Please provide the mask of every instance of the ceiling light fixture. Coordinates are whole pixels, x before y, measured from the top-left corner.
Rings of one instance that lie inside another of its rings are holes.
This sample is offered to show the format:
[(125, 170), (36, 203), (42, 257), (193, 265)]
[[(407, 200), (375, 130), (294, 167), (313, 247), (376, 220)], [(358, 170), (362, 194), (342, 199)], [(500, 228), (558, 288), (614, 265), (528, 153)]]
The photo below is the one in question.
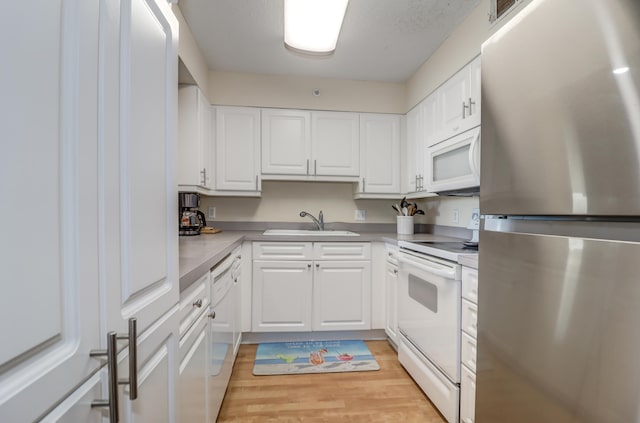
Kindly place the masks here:
[(284, 5), (284, 41), (287, 48), (297, 52), (316, 55), (329, 55), (334, 52), (348, 3), (348, 0), (285, 0)]

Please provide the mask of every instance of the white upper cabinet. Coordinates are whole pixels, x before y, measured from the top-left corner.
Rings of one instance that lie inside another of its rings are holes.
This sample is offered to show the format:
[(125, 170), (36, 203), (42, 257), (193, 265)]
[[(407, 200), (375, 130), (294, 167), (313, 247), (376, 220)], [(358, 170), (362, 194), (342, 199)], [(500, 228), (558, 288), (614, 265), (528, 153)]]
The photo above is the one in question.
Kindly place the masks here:
[(320, 176), (343, 176), (357, 178), (360, 172), (360, 154), (359, 114), (346, 112), (314, 112), (312, 114), (312, 143), (313, 175)]
[[(0, 349), (0, 421), (102, 421), (107, 415), (105, 409), (89, 407), (92, 401), (107, 399), (103, 358), (90, 357), (90, 351), (106, 348), (106, 332), (128, 333), (128, 319), (137, 318), (137, 367), (129, 369), (127, 341), (118, 342), (119, 375), (128, 380), (129, 370), (137, 370), (139, 385), (138, 400), (124, 399), (129, 388), (119, 388), (121, 422), (174, 421), (173, 411), (175, 374), (176, 306), (178, 299), (177, 183), (174, 165), (177, 131), (177, 21), (165, 0), (133, 0), (125, 2), (101, 2), (97, 0), (42, 0), (10, 3), (2, 10), (7, 21), (0, 30), (4, 39), (18, 38), (24, 42), (6, 45), (5, 59), (16, 66), (7, 67), (0, 98), (0, 123), (5, 133), (0, 161), (0, 192), (21, 210), (20, 222), (38, 222), (38, 231), (26, 230), (23, 224), (8, 225), (3, 232), (1, 266), (4, 283), (0, 295), (0, 328), (6, 341)], [(0, 214), (6, 222), (16, 222), (15, 207), (5, 207)], [(25, 207), (36, 199), (46, 206), (46, 213), (36, 207)], [(38, 121), (37, 125), (24, 124), (26, 118)], [(42, 74), (33, 73), (44, 66), (48, 71)]]
[(437, 90), (438, 102), (438, 116), (440, 123), (435, 136), (431, 138), (428, 145), (436, 143), (468, 130), (480, 124), (480, 58), (478, 57), (454, 75)]
[(356, 181), (359, 174), (359, 113), (310, 111), (282, 109), (262, 109), (262, 174), (264, 179)]
[[(100, 326), (98, 310), (99, 300), (98, 226), (95, 221), (98, 214), (96, 165), (98, 158), (97, 130), (98, 1), (79, 1), (68, 7), (61, 1), (36, 1), (3, 4), (4, 23), (0, 29), (3, 39), (22, 41), (6, 43), (3, 54), (4, 65), (0, 101), (0, 126), (4, 130), (0, 158), (0, 191), (4, 200), (0, 215), (5, 224), (0, 238), (1, 254), (0, 328), (3, 338), (0, 354), (0, 422), (32, 422), (101, 366), (100, 361), (89, 357), (89, 351), (101, 346)], [(34, 200), (44, 207), (34, 207)], [(100, 396), (99, 386), (93, 392)]]
[(310, 170), (311, 142), (311, 113), (307, 111), (272, 109), (262, 109), (262, 174), (299, 175), (308, 175)]
[(402, 191), (406, 193), (412, 193), (420, 190), (423, 174), (422, 170), (424, 166), (418, 158), (424, 145), (423, 140), (423, 125), (420, 104), (408, 112), (405, 119), (405, 126), (406, 124), (404, 151), (402, 163), (402, 179), (403, 177)]
[(396, 198), (400, 192), (400, 138), (402, 117), (398, 115), (384, 114), (367, 114), (360, 114), (361, 158), (361, 177), (357, 189), (356, 197), (363, 198), (368, 196), (380, 198), (381, 196), (388, 195)]
[(213, 189), (213, 172), (211, 158), (211, 139), (210, 104), (200, 89), (194, 85), (180, 87), (178, 113), (179, 118), (178, 149), (178, 183), (181, 188), (190, 189), (197, 187)]
[(215, 166), (216, 170), (215, 185), (216, 190), (225, 192), (220, 195), (233, 195), (239, 193), (243, 195), (250, 193), (258, 195), (261, 189), (260, 172), (260, 109), (244, 107), (221, 107), (215, 107), (215, 131), (216, 137)]

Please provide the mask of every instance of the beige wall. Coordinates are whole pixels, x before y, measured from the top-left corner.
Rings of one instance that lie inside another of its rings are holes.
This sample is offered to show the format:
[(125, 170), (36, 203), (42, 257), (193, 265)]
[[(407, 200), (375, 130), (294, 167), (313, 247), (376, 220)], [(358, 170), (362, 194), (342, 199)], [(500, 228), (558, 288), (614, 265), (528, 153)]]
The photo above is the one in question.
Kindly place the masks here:
[[(208, 215), (208, 207), (216, 207), (216, 217), (209, 225), (214, 226), (216, 221), (285, 222), (311, 221), (299, 217), (299, 212), (303, 210), (316, 216), (322, 209), (326, 222), (356, 223), (354, 216), (355, 210), (366, 210), (366, 223), (395, 223), (395, 213), (390, 206), (394, 203), (399, 202), (400, 198), (393, 200), (353, 200), (353, 184), (347, 183), (303, 182), (263, 181), (262, 198), (228, 197), (202, 197), (200, 209)], [(478, 207), (478, 198), (438, 197), (416, 201), (426, 214), (425, 216), (416, 216), (416, 223), (430, 223), (440, 225), (466, 227), (471, 216), (471, 210)], [(454, 208), (459, 210), (459, 223), (454, 223), (452, 217)]]
[[(201, 54), (179, 11), (176, 13), (181, 24), (180, 56), (212, 104), (306, 109), (393, 113), (404, 114), (480, 53), (482, 43), (531, 0), (525, 0), (497, 24), (488, 22), (489, 0), (482, 0), (479, 5), (405, 84), (303, 77), (216, 72), (208, 71)], [(327, 222), (354, 222), (354, 209), (366, 210), (368, 223), (394, 223), (395, 219), (390, 200), (353, 200), (353, 184), (339, 183), (264, 182), (262, 198), (203, 197), (203, 210), (215, 205), (217, 213), (216, 221), (256, 221), (295, 222), (301, 219), (297, 214), (303, 209), (315, 215), (322, 208)], [(478, 198), (436, 197), (418, 202), (428, 215), (419, 219), (420, 223), (466, 227), (470, 218), (472, 209), (478, 207)], [(459, 211), (459, 223), (453, 223), (452, 217), (454, 208)], [(320, 96), (312, 96), (313, 89), (320, 89)]]
[(205, 93), (208, 92), (209, 76), (209, 72), (208, 67), (196, 42), (178, 6), (174, 4), (172, 9), (179, 23), (179, 44), (178, 53), (180, 58), (197, 84)]
[[(210, 72), (208, 97), (212, 104), (227, 105), (305, 109), (389, 113), (405, 113), (405, 84), (308, 77), (219, 72)], [(320, 96), (314, 96), (312, 92), (316, 89), (320, 91)]]
[(208, 207), (216, 206), (216, 220), (225, 221), (292, 222), (304, 221), (299, 216), (300, 211), (304, 210), (317, 217), (318, 211), (322, 209), (326, 222), (355, 222), (354, 215), (356, 209), (366, 210), (366, 223), (394, 223), (394, 213), (391, 208), (392, 200), (353, 200), (353, 183), (298, 182), (280, 181), (263, 181), (262, 186), (263, 190), (261, 198), (211, 197), (201, 197), (201, 209), (207, 214)]
[(522, 8), (532, 0), (524, 0), (496, 23), (489, 23), (488, 16), (490, 8), (490, 0), (482, 0), (476, 8), (445, 41), (438, 49), (418, 70), (406, 83), (406, 112), (412, 108), (481, 52), (481, 45), (487, 39), (522, 9)]

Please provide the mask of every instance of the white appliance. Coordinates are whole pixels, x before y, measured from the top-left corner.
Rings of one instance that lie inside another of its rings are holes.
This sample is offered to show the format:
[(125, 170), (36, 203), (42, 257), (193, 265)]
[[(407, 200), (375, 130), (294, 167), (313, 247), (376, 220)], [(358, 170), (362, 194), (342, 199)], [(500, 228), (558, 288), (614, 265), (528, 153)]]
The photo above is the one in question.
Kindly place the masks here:
[(398, 329), (401, 343), (398, 348), (399, 360), (425, 393), (450, 423), (458, 423), (459, 410), (460, 370), (461, 281), (461, 265), (456, 262), (460, 254), (475, 254), (475, 251), (466, 250), (461, 243), (425, 244), (404, 241), (400, 241), (398, 290)]
[(239, 344), (239, 324), (237, 318), (236, 282), (239, 270), (239, 250), (236, 250), (211, 270), (211, 299), (212, 319), (210, 324), (211, 332), (211, 343), (209, 351), (209, 368), (210, 384), (209, 399), (210, 415), (216, 416), (221, 406), (231, 374), (235, 356), (237, 344)]
[(454, 193), (459, 191), (468, 192), (477, 192), (480, 182), (480, 127), (476, 127), (439, 143), (428, 148), (427, 154), (431, 171), (428, 176), (427, 187), (430, 192), (443, 193)]

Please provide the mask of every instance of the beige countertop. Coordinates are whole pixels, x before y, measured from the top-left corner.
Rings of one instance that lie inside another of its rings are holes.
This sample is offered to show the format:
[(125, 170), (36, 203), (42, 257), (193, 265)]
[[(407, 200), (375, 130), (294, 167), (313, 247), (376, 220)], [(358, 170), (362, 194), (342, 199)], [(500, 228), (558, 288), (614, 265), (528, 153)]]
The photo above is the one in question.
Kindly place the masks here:
[(389, 232), (363, 232), (356, 236), (315, 236), (311, 235), (299, 236), (283, 236), (263, 235), (263, 231), (224, 231), (216, 234), (202, 234), (197, 236), (179, 237), (179, 267), (180, 291), (184, 290), (223, 259), (244, 241), (273, 241), (284, 242), (288, 241), (363, 242), (382, 242), (396, 244), (398, 240), (411, 241), (456, 242), (462, 239), (439, 235), (423, 233), (411, 235), (399, 235)]

